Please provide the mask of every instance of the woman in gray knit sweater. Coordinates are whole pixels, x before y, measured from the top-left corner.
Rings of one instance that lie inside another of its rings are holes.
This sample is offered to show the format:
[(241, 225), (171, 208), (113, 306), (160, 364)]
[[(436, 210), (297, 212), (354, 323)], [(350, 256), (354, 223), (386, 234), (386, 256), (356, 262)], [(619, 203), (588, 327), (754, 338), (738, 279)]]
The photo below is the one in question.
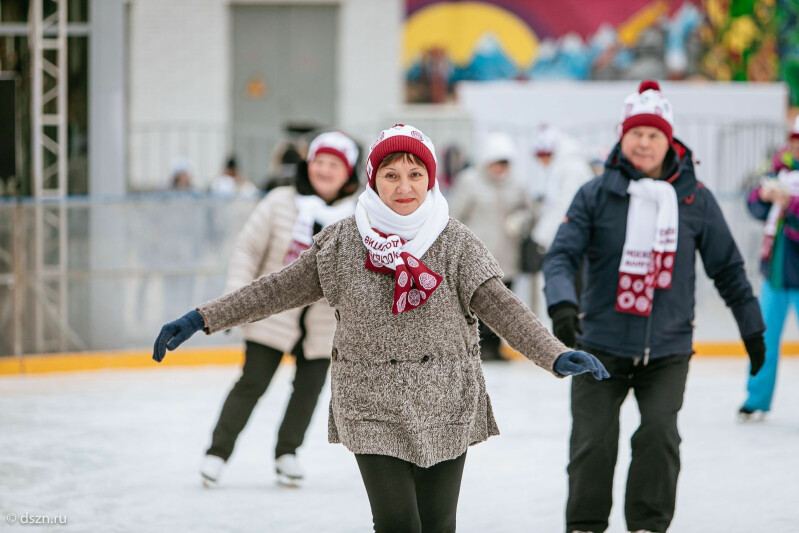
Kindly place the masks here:
[(158, 361), (201, 328), (209, 334), (326, 298), (335, 311), (337, 326), (331, 350), (331, 399), (329, 417), (329, 442), (342, 443), (355, 454), (371, 505), (375, 532), (455, 531), (457, 502), (467, 447), (498, 434), (481, 369), (476, 315), (526, 357), (557, 376), (591, 372), (597, 380), (608, 376), (603, 366), (589, 353), (572, 351), (548, 333), (533, 314), (501, 282), (503, 273), (485, 247), (464, 225), (449, 217), (447, 204), (435, 181), (436, 159), (432, 141), (414, 127), (400, 124), (382, 132), (371, 148), (365, 167), (369, 184), (358, 200), (355, 215), (328, 227), (314, 237), (313, 245), (289, 266), (204, 305), (163, 327), (155, 343), (153, 358)]

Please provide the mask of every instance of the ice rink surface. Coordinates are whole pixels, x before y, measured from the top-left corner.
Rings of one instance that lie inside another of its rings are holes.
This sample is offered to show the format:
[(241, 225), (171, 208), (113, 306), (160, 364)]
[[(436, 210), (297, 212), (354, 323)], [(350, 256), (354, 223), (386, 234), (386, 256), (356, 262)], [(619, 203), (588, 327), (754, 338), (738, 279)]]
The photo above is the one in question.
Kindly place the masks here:
[[(241, 436), (217, 489), (202, 489), (197, 471), (224, 397), (239, 372), (236, 367), (164, 368), (140, 371), (109, 371), (0, 378), (0, 530), (60, 532), (370, 532), (371, 516), (354, 458), (343, 446), (327, 444), (326, 425), (328, 392), (324, 393), (299, 457), (307, 472), (306, 485), (298, 490), (275, 485), (272, 454), (278, 425), (288, 396), (293, 368), (284, 364)], [(670, 532), (747, 533), (799, 531), (799, 358), (783, 359), (774, 409), (765, 422), (741, 424), (734, 417), (744, 395), (745, 359), (697, 358), (692, 363), (681, 421), (683, 470), (679, 481), (677, 511)], [(488, 388), (502, 435), (469, 449), (458, 512), (458, 532), (562, 532), (566, 491), (567, 446), (570, 428), (568, 392), (570, 381), (556, 379), (526, 361), (485, 365)], [(639, 420), (634, 401), (629, 396), (623, 410), (621, 443), (610, 532), (626, 531), (622, 513), (624, 484), (630, 454), (628, 441)], [(33, 526), (7, 525), (7, 514), (67, 515), (68, 525)]]

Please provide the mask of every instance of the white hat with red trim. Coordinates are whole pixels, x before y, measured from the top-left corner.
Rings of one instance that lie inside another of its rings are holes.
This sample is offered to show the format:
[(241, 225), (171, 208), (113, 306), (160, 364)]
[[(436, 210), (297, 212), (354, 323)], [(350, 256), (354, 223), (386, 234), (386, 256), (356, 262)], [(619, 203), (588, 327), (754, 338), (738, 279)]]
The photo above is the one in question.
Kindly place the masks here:
[(794, 122), (789, 133), (789, 139), (799, 139), (799, 116), (798, 114), (795, 118)]
[(658, 83), (653, 80), (643, 80), (640, 85), (638, 92), (630, 95), (625, 99), (622, 123), (622, 136), (631, 129), (640, 126), (647, 126), (654, 127), (662, 131), (672, 143), (674, 120), (673, 109), (670, 103), (662, 94)]
[(552, 155), (556, 151), (559, 138), (559, 132), (554, 128), (547, 124), (543, 124), (539, 128), (533, 141), (533, 151), (536, 156)]
[(359, 151), (355, 142), (345, 134), (339, 131), (331, 131), (320, 134), (311, 142), (308, 153), (307, 162), (310, 163), (319, 153), (327, 153), (340, 158), (346, 165), (350, 174), (357, 161)]

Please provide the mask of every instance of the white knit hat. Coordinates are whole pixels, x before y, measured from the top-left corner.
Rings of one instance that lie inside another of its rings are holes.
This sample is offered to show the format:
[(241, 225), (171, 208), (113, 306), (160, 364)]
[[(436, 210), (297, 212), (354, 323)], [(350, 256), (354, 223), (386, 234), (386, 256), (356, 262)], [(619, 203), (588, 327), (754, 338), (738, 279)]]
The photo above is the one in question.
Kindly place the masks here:
[(551, 155), (556, 151), (559, 134), (556, 129), (544, 123), (539, 129), (533, 141), (533, 151), (535, 155)]
[(622, 126), (622, 136), (629, 130), (638, 126), (647, 126), (654, 127), (662, 131), (672, 143), (674, 122), (673, 109), (670, 103), (662, 94), (658, 83), (653, 80), (643, 80), (640, 85), (638, 92), (630, 95), (625, 99)]
[(355, 142), (342, 132), (338, 131), (331, 131), (320, 134), (311, 142), (308, 153), (307, 162), (310, 163), (319, 153), (327, 153), (338, 157), (344, 162), (348, 169), (348, 173), (351, 173), (357, 161), (359, 151)]
[(425, 165), (429, 177), (428, 190), (432, 189), (435, 182), (437, 162), (434, 146), (430, 138), (413, 126), (401, 124), (395, 124), (394, 126), (380, 133), (377, 140), (371, 145), (369, 154), (366, 163), (366, 172), (369, 186), (374, 188), (376, 173), (381, 161), (388, 155), (395, 152), (406, 152), (417, 156)]
[(495, 132), (488, 135), (482, 150), (481, 157), (483, 163), (488, 164), (500, 161), (513, 161), (516, 156), (516, 148), (512, 138), (508, 134)]

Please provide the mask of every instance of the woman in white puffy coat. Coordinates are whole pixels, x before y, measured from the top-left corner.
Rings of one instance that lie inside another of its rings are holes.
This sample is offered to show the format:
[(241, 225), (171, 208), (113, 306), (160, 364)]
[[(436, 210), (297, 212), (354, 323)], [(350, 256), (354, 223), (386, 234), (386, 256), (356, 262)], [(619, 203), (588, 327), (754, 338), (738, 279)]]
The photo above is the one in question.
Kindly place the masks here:
[[(331, 344), (336, 325), (334, 312), (324, 299), (302, 309), (294, 309), (242, 327), (246, 348), (242, 375), (225, 400), (201, 469), (203, 484), (211, 486), (217, 483), (224, 465), (231, 455), (238, 436), (245, 426), (254, 407), (267, 388), (285, 352), (297, 357), (292, 394), (279, 430), (275, 453), (277, 478), (283, 483), (295, 485), (301, 482), (304, 474), (296, 458), (296, 451), (302, 443), (327, 375), (330, 362)], [(299, 166), (295, 185), (279, 187), (270, 192), (256, 207), (238, 237), (231, 255), (225, 292), (231, 292), (262, 276), (279, 270), (292, 262), (313, 243), (312, 236), (324, 227), (353, 214), (358, 180), (356, 169), (358, 149), (354, 141), (342, 133), (333, 131), (321, 134), (310, 144), (307, 164)]]

